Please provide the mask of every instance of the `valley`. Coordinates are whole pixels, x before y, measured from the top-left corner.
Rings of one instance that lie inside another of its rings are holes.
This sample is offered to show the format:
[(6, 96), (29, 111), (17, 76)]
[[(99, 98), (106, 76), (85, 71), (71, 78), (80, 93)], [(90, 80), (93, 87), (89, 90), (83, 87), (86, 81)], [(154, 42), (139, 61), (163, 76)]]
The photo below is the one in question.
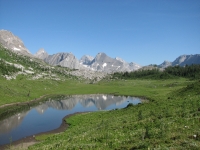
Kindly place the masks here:
[[(167, 62), (160, 66), (158, 65), (141, 66), (134, 70), (136, 64), (124, 62), (120, 57), (114, 59), (108, 56), (104, 53), (99, 53), (95, 58), (88, 56), (83, 57), (81, 61), (76, 60), (75, 56), (69, 53), (60, 53), (53, 55), (49, 55), (42, 50), (35, 57), (26, 49), (21, 40), (14, 38), (13, 42), (9, 32), (10, 37), (7, 37), (8, 41), (1, 42), (0, 51), (0, 119), (1, 121), (14, 114), (16, 115), (24, 112), (37, 105), (50, 99), (59, 101), (71, 96), (76, 95), (101, 94), (126, 97), (130, 96), (137, 97), (147, 100), (138, 105), (133, 105), (129, 103), (124, 107), (120, 109), (114, 109), (103, 111), (99, 111), (73, 115), (63, 121), (70, 126), (63, 132), (38, 135), (32, 137), (38, 143), (29, 147), (18, 147), (18, 149), (101, 149), (199, 149), (200, 145), (200, 132), (199, 128), (200, 110), (200, 75), (199, 54), (187, 56), (182, 56), (173, 63)], [(12, 142), (3, 149), (16, 149)], [(19, 43), (24, 48), (20, 51)], [(81, 105), (88, 105), (82, 101)], [(105, 101), (109, 99), (101, 97)], [(65, 107), (64, 103), (59, 105)], [(94, 104), (99, 104), (96, 100)], [(131, 71), (130, 66), (133, 67)], [(39, 108), (36, 109), (41, 112)]]

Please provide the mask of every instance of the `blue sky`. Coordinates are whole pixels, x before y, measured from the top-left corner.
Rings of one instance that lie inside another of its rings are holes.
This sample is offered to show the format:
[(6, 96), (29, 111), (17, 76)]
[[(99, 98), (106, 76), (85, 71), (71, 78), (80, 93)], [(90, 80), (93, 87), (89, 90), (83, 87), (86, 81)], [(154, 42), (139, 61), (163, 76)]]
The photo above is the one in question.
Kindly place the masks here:
[(0, 0), (0, 29), (8, 30), (22, 39), (22, 40), (31, 53), (35, 54), (40, 48), (44, 48), (50, 55), (59, 52), (71, 52), (79, 59), (85, 54), (93, 56), (100, 52), (104, 52), (111, 57), (120, 57), (128, 62), (134, 62), (142, 65), (159, 64), (166, 60), (172, 61), (179, 56), (183, 54), (200, 54), (200, 0)]

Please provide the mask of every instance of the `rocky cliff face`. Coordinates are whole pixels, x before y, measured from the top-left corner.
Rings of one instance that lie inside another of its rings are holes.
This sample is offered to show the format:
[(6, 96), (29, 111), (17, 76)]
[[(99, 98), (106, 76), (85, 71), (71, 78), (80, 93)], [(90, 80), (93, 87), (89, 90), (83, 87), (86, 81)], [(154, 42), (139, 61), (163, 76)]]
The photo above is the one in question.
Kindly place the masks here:
[(79, 61), (77, 60), (73, 54), (69, 53), (56, 53), (58, 54), (50, 55), (44, 59), (44, 61), (51, 65), (55, 66), (58, 65), (65, 67), (67, 67), (73, 69), (79, 69), (80, 67)]
[(41, 49), (34, 55), (38, 58), (43, 60), (47, 63), (54, 66), (61, 65), (59, 66), (67, 67), (73, 69), (79, 69), (80, 67), (79, 61), (76, 58), (72, 53), (57, 53), (52, 55), (48, 55), (48, 53), (43, 49)]
[(14, 50), (13, 51), (21, 53), (27, 55), (31, 55), (31, 54), (27, 48), (25, 47), (21, 39), (13, 34), (9, 31), (5, 30), (0, 30), (0, 44), (4, 47), (10, 50)]

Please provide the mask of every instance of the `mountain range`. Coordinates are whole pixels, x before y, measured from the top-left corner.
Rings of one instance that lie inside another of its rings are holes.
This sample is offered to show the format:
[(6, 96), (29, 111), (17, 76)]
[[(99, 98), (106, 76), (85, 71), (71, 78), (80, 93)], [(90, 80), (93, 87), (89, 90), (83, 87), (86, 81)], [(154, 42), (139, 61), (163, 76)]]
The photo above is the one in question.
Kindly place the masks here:
[(71, 53), (57, 53), (52, 55), (48, 55), (48, 54), (44, 49), (40, 49), (34, 56), (43, 60), (47, 63), (54, 66), (60, 65), (61, 66), (70, 68), (75, 69), (86, 69), (96, 71), (110, 72), (121, 71), (133, 71), (138, 69), (142, 67), (141, 66), (132, 62), (133, 63), (128, 63), (123, 60), (120, 58), (112, 58), (108, 56), (104, 53), (98, 53), (95, 58), (91, 56), (87, 55), (85, 55), (79, 60)]
[[(71, 53), (61, 52), (63, 53), (58, 53), (51, 55), (48, 54), (44, 49), (40, 49), (36, 54), (32, 55), (29, 51), (25, 46), (21, 39), (13, 34), (9, 31), (5, 30), (0, 30), (0, 44), (4, 47), (17, 53), (28, 56), (38, 58), (49, 64), (53, 66), (61, 66), (73, 69), (84, 70), (89, 70), (103, 72), (109, 73), (116, 72), (134, 71), (139, 69), (143, 67), (142, 66), (133, 62), (129, 63), (118, 57), (114, 58), (112, 58), (108, 56), (104, 53), (99, 53), (94, 57), (87, 55), (82, 56), (80, 60), (79, 60)], [(165, 68), (169, 66), (174, 66), (178, 65), (182, 66), (194, 64), (200, 64), (200, 54), (197, 54), (193, 55), (182, 55), (175, 59), (173, 62), (165, 61), (161, 64), (157, 66), (160, 68)]]

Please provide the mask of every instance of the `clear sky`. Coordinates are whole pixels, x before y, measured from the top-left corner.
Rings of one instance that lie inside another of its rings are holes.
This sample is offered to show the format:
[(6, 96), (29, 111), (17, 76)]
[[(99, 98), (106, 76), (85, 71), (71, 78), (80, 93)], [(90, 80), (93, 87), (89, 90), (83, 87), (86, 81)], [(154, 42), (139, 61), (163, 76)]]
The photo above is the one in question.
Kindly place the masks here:
[(128, 62), (134, 62), (142, 65), (159, 64), (166, 60), (172, 61), (179, 56), (185, 54), (200, 54), (200, 0), (0, 0), (0, 29), (8, 30), (22, 39), (22, 40), (31, 53), (35, 54), (40, 48), (44, 48), (50, 55), (59, 52), (71, 52), (79, 59), (85, 54), (93, 56), (100, 52), (104, 52), (109, 56), (113, 58), (120, 57)]

